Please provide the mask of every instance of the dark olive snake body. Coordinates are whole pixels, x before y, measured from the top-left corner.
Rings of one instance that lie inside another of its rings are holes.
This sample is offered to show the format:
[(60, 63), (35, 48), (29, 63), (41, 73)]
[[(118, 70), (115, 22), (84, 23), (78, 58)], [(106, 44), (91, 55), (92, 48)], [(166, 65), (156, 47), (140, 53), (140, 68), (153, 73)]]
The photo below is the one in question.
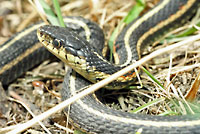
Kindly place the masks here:
[[(121, 32), (116, 41), (116, 51), (120, 57), (119, 65), (115, 65), (107, 61), (102, 57), (100, 52), (102, 48), (104, 41), (103, 33), (97, 25), (85, 19), (73, 17), (65, 19), (68, 27), (66, 29), (54, 26), (40, 26), (45, 24), (37, 24), (29, 27), (9, 40), (0, 47), (0, 57), (7, 57), (8, 60), (2, 58), (1, 63), (0, 79), (4, 85), (9, 83), (18, 77), (24, 72), (31, 68), (36, 64), (50, 57), (50, 55), (43, 47), (36, 45), (38, 42), (36, 35), (36, 29), (38, 29), (38, 36), (40, 40), (48, 50), (54, 54), (69, 65), (76, 71), (89, 80), (86, 80), (73, 71), (68, 71), (65, 77), (62, 92), (61, 90), (62, 99), (66, 99), (74, 95), (82, 88), (92, 83), (88, 81), (97, 82), (109, 76), (115, 72), (139, 59), (141, 55), (141, 50), (147, 45), (152, 43), (156, 39), (172, 29), (182, 25), (188, 21), (196, 12), (200, 5), (199, 0), (163, 0), (155, 7), (150, 11), (130, 24)], [(113, 133), (126, 134), (128, 133), (133, 134), (140, 131), (147, 134), (152, 133), (200, 133), (200, 117), (197, 115), (173, 116), (153, 116), (149, 115), (133, 114), (115, 110), (107, 107), (98, 101), (96, 99), (93, 95), (89, 95), (70, 106), (69, 116), (70, 120), (74, 125), (82, 130), (90, 133), (109, 134)], [(131, 84), (136, 80), (134, 70), (108, 85), (108, 88), (121, 89)], [(16, 52), (15, 56), (6, 54), (11, 51)], [(11, 47), (15, 45), (19, 48), (15, 51)], [(20, 46), (19, 44), (26, 44), (30, 44), (25, 47)], [(37, 57), (34, 55), (36, 54), (41, 55)], [(98, 46), (91, 45), (89, 44), (95, 44)], [(27, 64), (28, 60), (31, 63)]]

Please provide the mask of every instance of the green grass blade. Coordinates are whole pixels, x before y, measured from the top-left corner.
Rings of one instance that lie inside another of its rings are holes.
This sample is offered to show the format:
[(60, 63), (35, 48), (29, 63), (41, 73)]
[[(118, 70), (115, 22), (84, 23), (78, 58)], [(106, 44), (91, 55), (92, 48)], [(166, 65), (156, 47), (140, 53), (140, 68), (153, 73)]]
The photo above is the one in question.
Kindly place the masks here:
[(75, 134), (86, 134), (86, 133), (79, 130), (75, 130), (74, 133)]
[(164, 87), (154, 76), (143, 67), (142, 66), (143, 71), (156, 83), (161, 87), (164, 89)]
[(128, 24), (137, 18), (142, 11), (144, 10), (145, 6), (145, 2), (142, 0), (137, 0), (137, 2), (129, 12), (127, 16), (124, 18), (123, 23), (124, 21), (127, 25)]
[(61, 13), (60, 6), (57, 0), (53, 0), (53, 2), (54, 8), (58, 17), (59, 21), (61, 27), (65, 27), (65, 24)]
[(163, 101), (166, 99), (162, 97), (163, 98), (159, 98), (145, 104), (131, 111), (131, 113), (138, 113), (140, 111), (153, 105)]
[(161, 116), (167, 116), (176, 115), (180, 115), (176, 112), (172, 111), (167, 111), (158, 115)]
[(54, 25), (59, 26), (59, 22), (56, 16), (52, 10), (51, 9), (49, 5), (43, 0), (39, 0), (40, 3), (42, 7), (43, 8), (46, 15), (51, 24)]
[(125, 23), (128, 24), (139, 16), (139, 15), (143, 10), (145, 7), (146, 6), (144, 1), (142, 0), (137, 0), (137, 2), (129, 12), (127, 16), (123, 19), (115, 29), (110, 38), (108, 42), (108, 44), (110, 51), (110, 61), (112, 61), (113, 48), (114, 42), (119, 32), (120, 27)]
[[(177, 35), (174, 37), (184, 37), (192, 34), (197, 31), (199, 30), (197, 29), (193, 26), (194, 27), (192, 27)], [(196, 25), (196, 26), (200, 27), (200, 23), (199, 21)]]

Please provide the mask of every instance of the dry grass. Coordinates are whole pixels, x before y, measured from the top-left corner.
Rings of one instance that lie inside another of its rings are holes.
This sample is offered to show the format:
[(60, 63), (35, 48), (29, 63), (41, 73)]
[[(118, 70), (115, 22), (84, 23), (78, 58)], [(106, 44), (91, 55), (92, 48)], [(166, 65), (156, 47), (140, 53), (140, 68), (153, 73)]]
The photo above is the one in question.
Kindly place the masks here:
[[(169, 98), (167, 101), (162, 101), (139, 112), (142, 113), (156, 115), (169, 111), (173, 111), (185, 114), (187, 110), (183, 106), (183, 97), (190, 88), (192, 83), (199, 72), (199, 42), (197, 41), (174, 51), (169, 54), (166, 54), (155, 58), (144, 65), (164, 86), (166, 90), (162, 90), (155, 84), (151, 80), (144, 72), (140, 77), (144, 86), (152, 90), (144, 90), (144, 89), (119, 92), (115, 91), (107, 93), (104, 98), (110, 103), (107, 104), (114, 108), (126, 111), (130, 111), (162, 96)], [(20, 78), (15, 82), (10, 85), (4, 94), (4, 89), (1, 89), (1, 103), (4, 104), (0, 109), (0, 127), (6, 127), (26, 122), (32, 118), (33, 116), (23, 104), (24, 104), (36, 115), (42, 113), (60, 102), (59, 91), (61, 87), (62, 79), (65, 73), (64, 67), (63, 63), (54, 61), (52, 62), (46, 61), (38, 67), (26, 73), (26, 75)], [(133, 4), (134, 4), (132, 0), (126, 0), (124, 3), (119, 0), (112, 1), (108, 0), (95, 1), (89, 0), (85, 2), (81, 0), (76, 0), (68, 3), (62, 2), (60, 3), (63, 16), (82, 16), (96, 22), (104, 29), (106, 40), (109, 38), (113, 30), (119, 22), (127, 13)], [(0, 40), (2, 44), (5, 41), (13, 34), (21, 30), (27, 26), (40, 20), (40, 18), (36, 12), (27, 1), (15, 0), (8, 1), (1, 0), (0, 5), (6, 5), (0, 8)], [(66, 126), (66, 118), (62, 112), (58, 112), (42, 123), (53, 133), (66, 133), (59, 125)], [(30, 132), (37, 133), (44, 132), (44, 128), (39, 125), (35, 125), (25, 132), (26, 133)], [(183, 107), (177, 108), (172, 106), (172, 98), (176, 98), (178, 104)], [(155, 2), (154, 0), (147, 0), (147, 9), (154, 6)], [(164, 43), (164, 45), (152, 47), (150, 52), (170, 44)], [(191, 25), (191, 23), (181, 28), (184, 29)], [(47, 91), (45, 87), (49, 88), (50, 92)]]

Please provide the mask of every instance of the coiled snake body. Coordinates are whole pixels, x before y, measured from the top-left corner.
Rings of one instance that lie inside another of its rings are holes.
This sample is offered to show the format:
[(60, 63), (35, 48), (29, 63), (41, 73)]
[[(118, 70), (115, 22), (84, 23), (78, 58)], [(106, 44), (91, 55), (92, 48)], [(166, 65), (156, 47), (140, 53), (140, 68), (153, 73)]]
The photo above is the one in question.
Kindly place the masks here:
[[(69, 17), (65, 19), (66, 24), (68, 28), (62, 28), (54, 26), (41, 26), (45, 24), (36, 24), (26, 29), (13, 37), (1, 46), (0, 51), (1, 62), (0, 79), (3, 84), (8, 84), (24, 72), (45, 59), (49, 58), (50, 54), (42, 46), (38, 44), (36, 33), (36, 29), (38, 28), (38, 35), (39, 39), (48, 50), (72, 67), (76, 72), (80, 73), (83, 77), (80, 76), (74, 72), (68, 72), (66, 75), (61, 94), (63, 99), (69, 98), (82, 88), (89, 85), (92, 82), (97, 82), (109, 76), (119, 70), (139, 59), (141, 54), (141, 50), (145, 46), (153, 42), (157, 37), (161, 36), (170, 30), (183, 24), (194, 15), (200, 4), (199, 0), (162, 0), (159, 4), (146, 14), (130, 24), (120, 33), (116, 42), (116, 52), (121, 56), (120, 59), (119, 65), (115, 65), (110, 63), (101, 56), (102, 44), (104, 43), (103, 38), (103, 34), (100, 28), (95, 24), (89, 21), (79, 17)], [(200, 133), (200, 117), (195, 115), (185, 116), (170, 116), (166, 117), (162, 116), (153, 116), (127, 113), (111, 109), (102, 104), (92, 95), (89, 95), (78, 101), (71, 106), (69, 114), (71, 122), (80, 129), (90, 133), (103, 133), (101, 134), (117, 133), (121, 134), (134, 133), (140, 130), (144, 133)], [(107, 86), (107, 88), (119, 89), (131, 84), (135, 81), (135, 72), (133, 71), (119, 78)], [(14, 51), (14, 56), (7, 53), (9, 51)], [(26, 43), (29, 42), (28, 45), (20, 45)], [(82, 77), (88, 78), (89, 81), (86, 80)], [(89, 45), (91, 44), (96, 44), (97, 46)]]

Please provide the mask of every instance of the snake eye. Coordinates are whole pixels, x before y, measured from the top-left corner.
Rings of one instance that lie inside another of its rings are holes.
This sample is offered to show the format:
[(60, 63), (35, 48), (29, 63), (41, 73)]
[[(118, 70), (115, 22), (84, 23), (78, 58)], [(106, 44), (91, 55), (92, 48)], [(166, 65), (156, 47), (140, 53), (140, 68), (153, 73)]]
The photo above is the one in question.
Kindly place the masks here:
[(53, 46), (58, 49), (59, 47), (60, 49), (60, 41), (56, 39), (54, 39), (53, 42)]

